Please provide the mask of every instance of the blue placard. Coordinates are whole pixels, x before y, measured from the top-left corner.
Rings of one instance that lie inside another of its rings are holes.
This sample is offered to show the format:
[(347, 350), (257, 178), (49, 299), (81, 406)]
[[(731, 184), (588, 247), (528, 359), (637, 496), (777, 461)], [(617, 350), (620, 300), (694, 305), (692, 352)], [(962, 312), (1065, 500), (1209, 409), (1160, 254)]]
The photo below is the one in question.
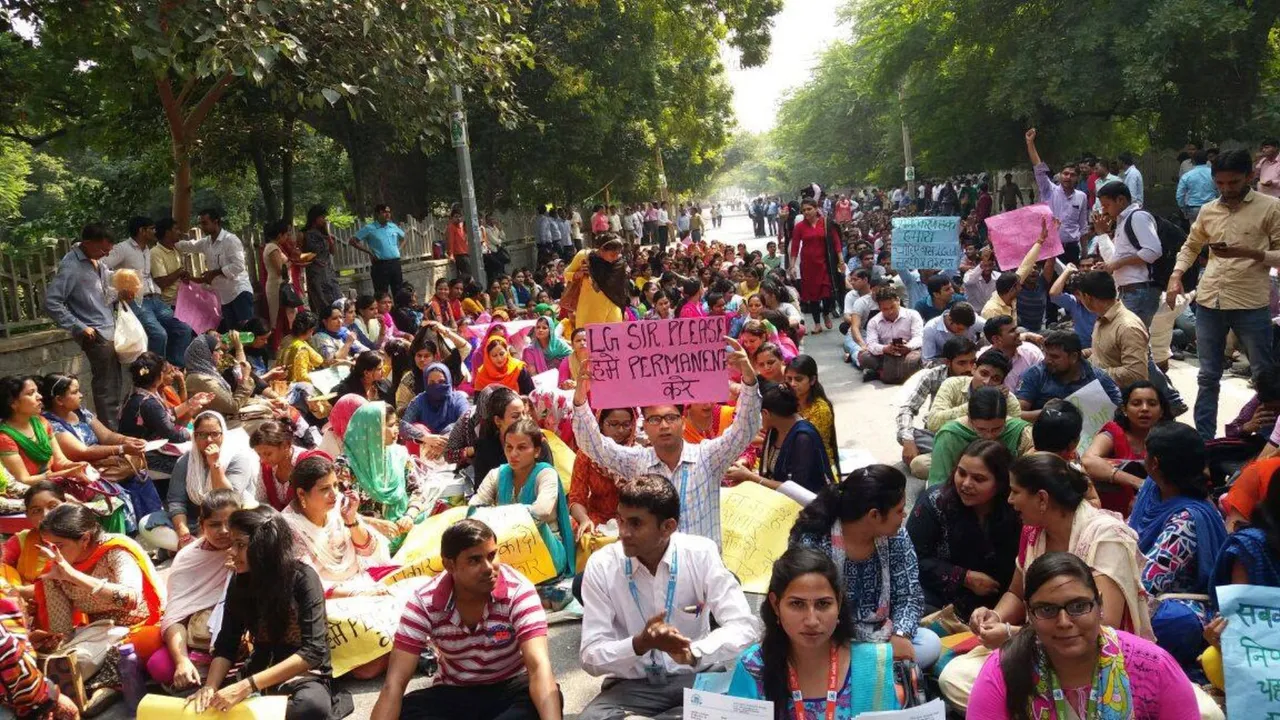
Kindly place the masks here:
[(919, 270), (923, 269), (946, 270), (958, 270), (962, 251), (959, 240), (960, 217), (907, 217), (892, 219), (892, 248), (893, 268), (901, 270)]
[(1280, 718), (1280, 588), (1245, 585), (1230, 585), (1216, 588), (1221, 613), (1228, 621), (1220, 639), (1226, 688), (1227, 716), (1231, 718)]

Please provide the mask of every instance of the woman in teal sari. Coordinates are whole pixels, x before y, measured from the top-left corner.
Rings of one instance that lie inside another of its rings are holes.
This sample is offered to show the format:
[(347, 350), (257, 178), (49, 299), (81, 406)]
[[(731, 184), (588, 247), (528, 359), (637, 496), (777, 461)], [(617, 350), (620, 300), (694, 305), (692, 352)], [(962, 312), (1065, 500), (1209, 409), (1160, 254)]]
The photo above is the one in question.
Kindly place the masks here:
[(545, 317), (539, 317), (533, 329), (529, 343), (524, 350), (522, 358), (529, 368), (531, 376), (550, 370), (558, 369), (561, 361), (571, 353), (572, 349), (556, 332), (550, 320)]
[(419, 500), (411, 498), (418, 486), (412, 458), (405, 447), (397, 443), (399, 424), (394, 408), (381, 401), (368, 403), (358, 408), (351, 418), (343, 442), (343, 457), (361, 499), (361, 514), (371, 514), (395, 524), (395, 531), (389, 531), (389, 537), (408, 532), (423, 509)]
[(575, 572), (575, 543), (566, 494), (554, 466), (536, 460), (542, 454), (545, 437), (537, 424), (526, 418), (518, 421), (507, 428), (502, 437), (507, 462), (487, 474), (470, 502), (470, 506), (497, 506), (519, 504), (526, 506), (535, 522), (553, 560), (558, 578)]

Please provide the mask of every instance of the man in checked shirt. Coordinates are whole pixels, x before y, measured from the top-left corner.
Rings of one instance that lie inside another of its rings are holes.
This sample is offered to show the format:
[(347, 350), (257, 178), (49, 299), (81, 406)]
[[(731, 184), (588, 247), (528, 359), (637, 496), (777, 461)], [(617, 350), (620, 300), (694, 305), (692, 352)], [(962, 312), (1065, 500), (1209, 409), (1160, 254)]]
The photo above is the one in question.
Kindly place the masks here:
[(573, 430), (580, 449), (598, 465), (625, 478), (651, 474), (660, 475), (672, 483), (680, 497), (680, 532), (705, 537), (721, 546), (720, 507), (720, 486), (726, 470), (744, 451), (761, 427), (761, 399), (756, 374), (746, 353), (736, 340), (726, 337), (725, 341), (732, 350), (726, 357), (727, 368), (740, 372), (743, 386), (732, 425), (719, 437), (696, 444), (685, 443), (683, 406), (670, 404), (641, 407), (645, 431), (651, 442), (651, 447), (624, 447), (603, 436), (587, 400), (590, 387), (590, 361), (585, 362), (576, 381), (573, 416)]
[(896, 418), (898, 443), (902, 446), (902, 462), (909, 466), (918, 455), (932, 453), (933, 433), (927, 430), (913, 427), (914, 420), (926, 402), (932, 402), (944, 380), (958, 376), (969, 376), (973, 374), (977, 350), (976, 342), (964, 337), (953, 337), (944, 342), (941, 355), (942, 364), (917, 373), (910, 378), (904, 390)]

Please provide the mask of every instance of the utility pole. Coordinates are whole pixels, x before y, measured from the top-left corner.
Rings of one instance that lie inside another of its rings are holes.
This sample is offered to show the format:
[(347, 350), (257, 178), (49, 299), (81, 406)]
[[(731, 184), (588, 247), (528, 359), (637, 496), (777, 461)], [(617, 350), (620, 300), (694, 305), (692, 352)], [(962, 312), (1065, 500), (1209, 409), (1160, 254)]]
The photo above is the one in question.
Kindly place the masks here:
[[(487, 286), (482, 254), (481, 236), (471, 163), (465, 108), (461, 85), (455, 82), (452, 86), (453, 99), (455, 107), (450, 116), (450, 131), (452, 143), (456, 151), (464, 219), (468, 240), (472, 270), (475, 278), (481, 287)], [(451, 41), (454, 37), (453, 14), (449, 13), (445, 19), (445, 33)]]
[(906, 121), (902, 87), (900, 86), (898, 91), (904, 154), (904, 179), (907, 185), (907, 197), (915, 200), (915, 170), (913, 164), (912, 150), (908, 127)]

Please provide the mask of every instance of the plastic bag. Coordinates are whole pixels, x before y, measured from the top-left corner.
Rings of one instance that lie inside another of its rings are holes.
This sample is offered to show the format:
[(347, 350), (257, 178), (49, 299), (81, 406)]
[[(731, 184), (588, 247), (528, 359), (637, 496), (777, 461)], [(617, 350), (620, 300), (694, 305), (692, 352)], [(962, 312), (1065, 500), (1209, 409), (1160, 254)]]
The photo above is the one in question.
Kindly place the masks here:
[(135, 359), (148, 349), (148, 339), (144, 328), (141, 322), (124, 301), (118, 304), (115, 320), (114, 348), (119, 360), (124, 364), (132, 363)]

